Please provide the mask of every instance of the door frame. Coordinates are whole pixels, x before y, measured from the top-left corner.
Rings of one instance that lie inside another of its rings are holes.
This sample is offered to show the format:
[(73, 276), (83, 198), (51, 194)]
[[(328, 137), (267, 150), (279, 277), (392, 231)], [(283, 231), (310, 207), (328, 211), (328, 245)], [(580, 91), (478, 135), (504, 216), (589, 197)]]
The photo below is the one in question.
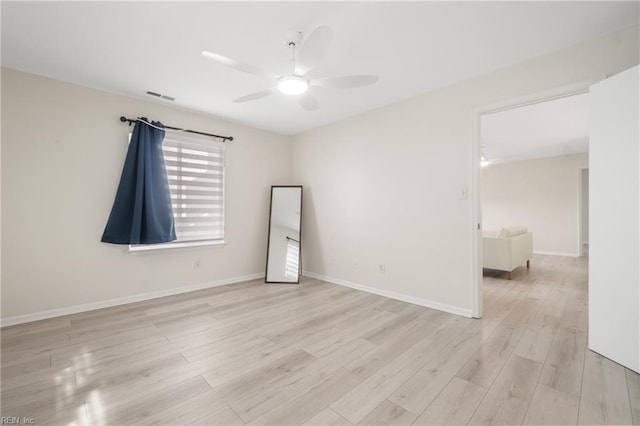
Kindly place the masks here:
[[(589, 166), (585, 167), (582, 167), (578, 169), (579, 176), (578, 177), (579, 196), (578, 205), (579, 206), (578, 213), (578, 257), (585, 257), (584, 215), (585, 211), (584, 206), (584, 199), (583, 195), (584, 189), (584, 185), (583, 172), (586, 171), (587, 179), (589, 175)], [(587, 203), (587, 216), (589, 208)], [(587, 254), (588, 252), (588, 247), (587, 248)]]
[(481, 197), (481, 169), (480, 165), (481, 157), (481, 117), (487, 114), (499, 112), (589, 92), (589, 87), (595, 83), (606, 78), (604, 75), (602, 78), (587, 80), (531, 94), (481, 106), (472, 110), (472, 153), (470, 199), (472, 203), (471, 212), (472, 257), (471, 261), (472, 269), (472, 318), (481, 318), (483, 313), (482, 298), (482, 281), (483, 277), (482, 264), (482, 220)]

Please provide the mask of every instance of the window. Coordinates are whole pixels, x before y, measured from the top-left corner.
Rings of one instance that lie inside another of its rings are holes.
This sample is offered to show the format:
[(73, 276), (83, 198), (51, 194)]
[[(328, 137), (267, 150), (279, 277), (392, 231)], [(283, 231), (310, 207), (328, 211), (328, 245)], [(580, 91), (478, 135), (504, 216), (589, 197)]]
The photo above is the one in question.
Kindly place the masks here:
[(167, 131), (163, 142), (163, 150), (172, 202), (177, 240), (164, 244), (130, 246), (131, 251), (198, 245), (219, 244), (224, 242), (224, 143), (208, 139), (187, 136), (182, 133)]
[(177, 242), (188, 242), (217, 240), (221, 242), (224, 238), (224, 143), (206, 139), (188, 138), (181, 134), (175, 134), (166, 133), (163, 144), (163, 148), (174, 214)]

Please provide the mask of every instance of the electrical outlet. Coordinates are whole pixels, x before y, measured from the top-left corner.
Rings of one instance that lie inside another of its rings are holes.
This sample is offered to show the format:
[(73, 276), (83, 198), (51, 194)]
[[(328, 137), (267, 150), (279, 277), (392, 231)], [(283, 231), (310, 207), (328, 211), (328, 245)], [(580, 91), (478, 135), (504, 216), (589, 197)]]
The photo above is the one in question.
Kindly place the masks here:
[(385, 264), (380, 264), (378, 266), (379, 268), (379, 272), (382, 274), (384, 274), (386, 270)]
[(194, 264), (195, 269), (199, 269), (200, 267), (200, 260), (196, 260)]

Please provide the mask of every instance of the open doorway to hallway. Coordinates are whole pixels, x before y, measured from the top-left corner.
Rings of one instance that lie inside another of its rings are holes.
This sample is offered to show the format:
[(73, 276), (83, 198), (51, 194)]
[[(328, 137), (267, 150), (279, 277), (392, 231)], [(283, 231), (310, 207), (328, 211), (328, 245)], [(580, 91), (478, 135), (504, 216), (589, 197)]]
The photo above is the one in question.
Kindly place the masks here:
[(531, 273), (529, 266), (537, 268), (534, 257), (546, 256), (579, 257), (587, 253), (588, 235), (588, 93), (579, 93), (525, 105), (520, 105), (480, 115), (480, 137), (482, 160), (480, 187), (480, 203), (482, 222), (482, 264), (484, 275), (497, 279), (518, 280), (526, 279)]

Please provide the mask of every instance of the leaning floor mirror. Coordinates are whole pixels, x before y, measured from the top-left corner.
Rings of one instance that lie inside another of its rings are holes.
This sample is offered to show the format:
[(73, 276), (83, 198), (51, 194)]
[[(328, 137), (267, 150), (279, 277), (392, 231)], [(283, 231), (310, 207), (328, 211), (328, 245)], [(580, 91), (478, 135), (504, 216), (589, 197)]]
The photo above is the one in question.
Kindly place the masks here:
[(270, 212), (269, 221), (267, 255), (266, 274), (265, 283), (299, 283), (299, 278), (301, 274), (301, 222), (302, 200), (302, 186), (271, 186), (271, 193)]

